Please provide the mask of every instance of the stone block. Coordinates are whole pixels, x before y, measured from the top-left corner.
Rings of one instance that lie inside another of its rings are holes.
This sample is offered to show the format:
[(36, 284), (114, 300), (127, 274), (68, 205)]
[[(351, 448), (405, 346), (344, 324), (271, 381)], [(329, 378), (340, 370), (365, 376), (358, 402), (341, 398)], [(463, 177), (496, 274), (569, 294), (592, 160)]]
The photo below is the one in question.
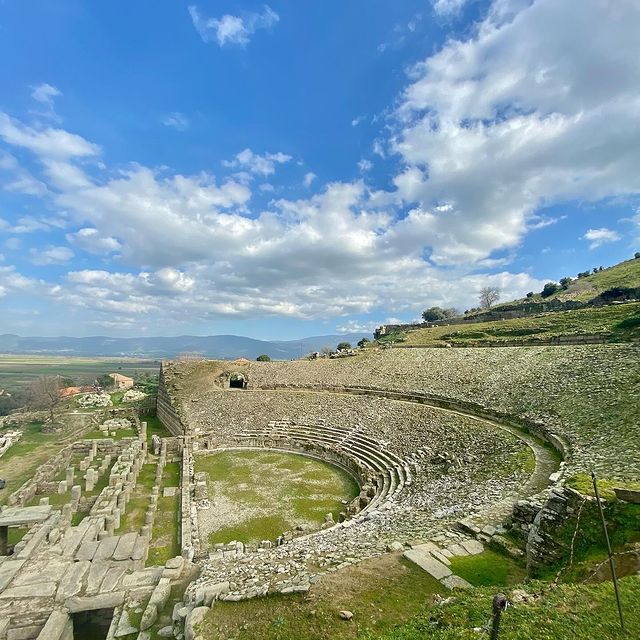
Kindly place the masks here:
[(65, 604), (71, 613), (100, 609), (113, 608), (120, 606), (124, 603), (125, 591), (119, 591), (117, 592), (100, 594), (95, 596), (85, 597), (81, 597), (75, 596), (67, 600)]
[(451, 569), (437, 560), (427, 551), (417, 548), (408, 550), (402, 555), (426, 571), (435, 578), (439, 580), (452, 574)]

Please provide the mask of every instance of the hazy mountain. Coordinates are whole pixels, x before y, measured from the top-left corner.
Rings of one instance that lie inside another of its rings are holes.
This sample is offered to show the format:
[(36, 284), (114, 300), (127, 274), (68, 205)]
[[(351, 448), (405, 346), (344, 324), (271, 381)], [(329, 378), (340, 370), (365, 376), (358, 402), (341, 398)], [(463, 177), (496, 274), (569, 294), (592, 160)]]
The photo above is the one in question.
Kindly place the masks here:
[(0, 353), (16, 354), (64, 355), (87, 356), (131, 356), (157, 358), (170, 358), (185, 352), (196, 352), (210, 358), (233, 358), (244, 357), (254, 360), (258, 355), (265, 354), (274, 359), (289, 359), (302, 357), (311, 351), (319, 351), (325, 346), (335, 347), (340, 341), (346, 341), (355, 345), (362, 337), (372, 337), (364, 333), (349, 333), (351, 334), (317, 336), (288, 341), (266, 341), (231, 335), (121, 338), (99, 336), (78, 338), (70, 337), (25, 337), (9, 334), (0, 335)]

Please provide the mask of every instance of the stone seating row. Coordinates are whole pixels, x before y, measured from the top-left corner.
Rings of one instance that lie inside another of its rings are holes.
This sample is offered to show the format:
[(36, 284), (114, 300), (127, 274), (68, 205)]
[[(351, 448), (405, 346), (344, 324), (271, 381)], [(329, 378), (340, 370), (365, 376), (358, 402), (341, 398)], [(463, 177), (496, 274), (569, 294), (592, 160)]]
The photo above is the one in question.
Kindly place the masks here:
[(270, 422), (266, 425), (239, 432), (236, 437), (238, 441), (253, 441), (260, 446), (280, 448), (302, 445), (315, 445), (328, 451), (338, 452), (349, 459), (356, 462), (356, 466), (370, 471), (376, 490), (375, 495), (367, 505), (366, 510), (381, 506), (385, 502), (398, 496), (405, 487), (411, 484), (412, 476), (408, 463), (356, 428), (328, 427), (324, 423), (300, 424), (282, 420)]

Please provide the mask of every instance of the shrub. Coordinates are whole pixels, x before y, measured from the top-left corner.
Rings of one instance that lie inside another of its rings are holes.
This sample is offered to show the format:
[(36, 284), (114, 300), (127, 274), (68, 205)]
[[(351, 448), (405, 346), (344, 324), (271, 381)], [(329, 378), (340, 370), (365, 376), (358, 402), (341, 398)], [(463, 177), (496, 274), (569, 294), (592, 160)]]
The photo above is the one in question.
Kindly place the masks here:
[(262, 362), (269, 362), (272, 360), (271, 359), (268, 355), (264, 354), (260, 354), (256, 359), (257, 361)]
[(526, 294), (527, 299), (528, 298), (532, 298), (534, 296), (534, 292), (531, 291)]
[(352, 349), (351, 343), (347, 342), (341, 342), (337, 345), (336, 350), (339, 351), (344, 351)]
[(357, 343), (357, 346), (360, 348), (364, 348), (368, 343), (369, 345), (370, 341), (368, 338), (364, 337)]
[(572, 278), (570, 277), (565, 277), (561, 279), (560, 279), (559, 283), (562, 289), (566, 290), (572, 282)]
[(541, 295), (544, 299), (556, 293), (559, 289), (559, 285), (553, 282), (549, 282), (544, 285)]

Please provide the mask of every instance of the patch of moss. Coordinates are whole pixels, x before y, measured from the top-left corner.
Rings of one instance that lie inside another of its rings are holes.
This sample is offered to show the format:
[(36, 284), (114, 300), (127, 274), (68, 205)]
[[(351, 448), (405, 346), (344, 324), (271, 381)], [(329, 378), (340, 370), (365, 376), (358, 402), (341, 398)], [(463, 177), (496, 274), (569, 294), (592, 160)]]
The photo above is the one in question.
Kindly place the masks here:
[(524, 580), (526, 576), (526, 568), (513, 560), (492, 550), (486, 550), (479, 554), (462, 557), (458, 556), (450, 559), (452, 571), (475, 586), (503, 586), (516, 584)]

